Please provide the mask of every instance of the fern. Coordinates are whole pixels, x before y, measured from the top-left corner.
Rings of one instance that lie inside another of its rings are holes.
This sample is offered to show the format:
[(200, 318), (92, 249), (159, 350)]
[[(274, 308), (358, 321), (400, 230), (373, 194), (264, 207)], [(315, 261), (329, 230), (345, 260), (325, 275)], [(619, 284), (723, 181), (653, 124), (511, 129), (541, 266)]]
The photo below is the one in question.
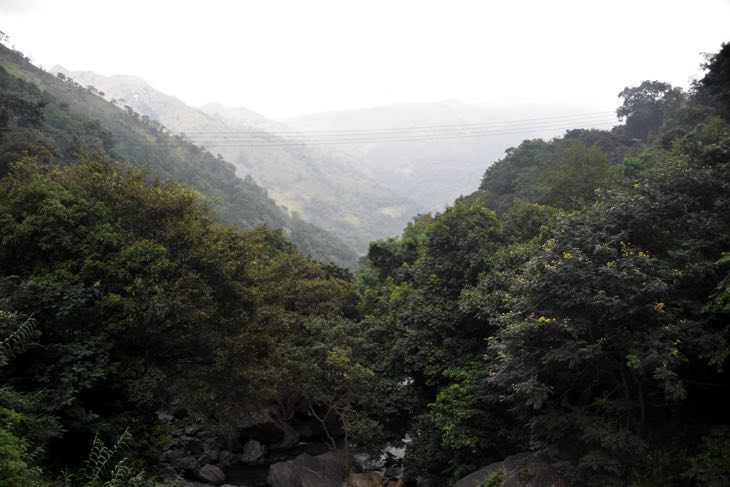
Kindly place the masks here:
[[(126, 430), (114, 444), (111, 449), (107, 447), (99, 437), (98, 432), (95, 436), (89, 457), (84, 464), (84, 467), (81, 473), (84, 486), (93, 487), (105, 485), (102, 480), (110, 470), (118, 475), (121, 473), (114, 465), (110, 464), (117, 454), (124, 449), (131, 436), (127, 430)], [(117, 465), (125, 463), (126, 459), (122, 459)]]
[[(0, 342), (0, 367), (7, 365), (9, 360), (21, 353), (25, 345), (29, 343), (33, 338), (36, 328), (36, 322), (32, 318), (28, 318), (9, 336)], [(0, 318), (14, 318), (15, 315), (0, 309)]]
[(106, 446), (97, 433), (94, 438), (91, 450), (88, 457), (79, 473), (74, 475), (66, 473), (58, 480), (60, 487), (152, 487), (156, 484), (141, 472), (137, 472), (132, 467), (129, 458), (123, 455), (131, 438), (131, 434), (126, 430), (110, 449)]

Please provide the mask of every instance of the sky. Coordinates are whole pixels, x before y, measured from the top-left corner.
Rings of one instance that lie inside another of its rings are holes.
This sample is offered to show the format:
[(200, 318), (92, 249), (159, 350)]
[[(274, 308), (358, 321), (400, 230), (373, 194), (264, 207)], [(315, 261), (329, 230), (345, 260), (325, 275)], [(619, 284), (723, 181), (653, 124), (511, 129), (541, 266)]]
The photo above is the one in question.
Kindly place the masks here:
[(128, 74), (140, 76), (157, 88), (194, 105), (215, 101), (231, 106), (243, 106), (274, 118), (338, 109), (361, 108), (405, 102), (517, 100), (538, 103), (562, 102), (613, 110), (618, 104), (617, 93), (625, 86), (638, 85), (643, 79), (655, 79), (686, 87), (699, 72), (703, 52), (717, 52), (722, 42), (730, 42), (730, 0), (491, 1), (429, 0), (304, 0), (208, 1), (126, 0), (0, 0), (0, 29), (10, 36), (10, 43), (47, 69), (57, 64), (72, 70), (92, 70), (103, 75)]

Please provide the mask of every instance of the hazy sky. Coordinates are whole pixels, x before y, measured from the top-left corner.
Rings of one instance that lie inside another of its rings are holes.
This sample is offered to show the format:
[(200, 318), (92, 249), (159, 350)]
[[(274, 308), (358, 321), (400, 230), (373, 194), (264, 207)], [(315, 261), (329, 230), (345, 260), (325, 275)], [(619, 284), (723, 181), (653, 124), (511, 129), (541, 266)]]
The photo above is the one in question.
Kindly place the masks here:
[(0, 0), (0, 29), (9, 34), (14, 45), (46, 68), (59, 63), (70, 69), (88, 69), (107, 75), (120, 73), (139, 75), (160, 89), (194, 105), (214, 100), (230, 105), (242, 105), (274, 118), (332, 109), (362, 107), (412, 101), (523, 99), (548, 102), (569, 100), (609, 109), (616, 108), (618, 90), (646, 79), (657, 79), (687, 87), (690, 75), (697, 74), (702, 52), (716, 52), (723, 41), (730, 41), (730, 0), (660, 1), (543, 1), (309, 0), (206, 1)]

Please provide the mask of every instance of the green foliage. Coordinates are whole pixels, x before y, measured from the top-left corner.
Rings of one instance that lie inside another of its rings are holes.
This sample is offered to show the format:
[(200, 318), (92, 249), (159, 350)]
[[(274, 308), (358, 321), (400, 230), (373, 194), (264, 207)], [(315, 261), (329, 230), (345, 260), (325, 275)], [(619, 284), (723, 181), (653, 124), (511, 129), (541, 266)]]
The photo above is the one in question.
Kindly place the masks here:
[(688, 159), (696, 165), (713, 165), (730, 162), (730, 124), (719, 117), (713, 117), (703, 121), (694, 127), (681, 139), (676, 142), (678, 150)]
[[(716, 303), (720, 305), (726, 312), (730, 312), (730, 271), (718, 285), (716, 294), (714, 295)], [(723, 268), (727, 268), (730, 263), (730, 253), (724, 253), (721, 259), (716, 263)]]
[(696, 455), (690, 458), (690, 467), (684, 476), (694, 480), (699, 487), (720, 487), (730, 484), (730, 427), (725, 425), (715, 428), (702, 438), (702, 447), (700, 452)]
[[(548, 142), (540, 140), (524, 141), (519, 147), (509, 149), (504, 159), (496, 162), (486, 170), (479, 192), (476, 196), (487, 206), (501, 213), (512, 207), (515, 199), (541, 204), (563, 209), (575, 209), (595, 201), (598, 196), (596, 190), (620, 179), (621, 175), (620, 167), (610, 161), (606, 151), (598, 145), (596, 138), (574, 132), (570, 138), (558, 139)], [(607, 143), (603, 144), (612, 152), (628, 152), (621, 139), (613, 137), (607, 132)], [(582, 139), (586, 140), (596, 145), (586, 145)], [(620, 151), (617, 146), (626, 150)]]
[[(354, 409), (368, 371), (361, 365), (355, 340), (358, 335), (351, 321), (357, 317), (357, 293), (349, 272), (304, 258), (278, 231), (263, 229), (242, 231), (221, 225), (197, 193), (176, 183), (159, 180), (134, 167), (87, 159), (66, 167), (39, 165), (30, 160), (21, 161), (0, 183), (0, 304), (14, 316), (34, 315), (38, 328), (23, 326), (2, 346), (17, 355), (22, 337), (33, 342), (0, 373), (0, 377), (32, 391), (45, 390), (45, 410), (57, 416), (68, 433), (53, 443), (53, 456), (59, 463), (73, 465), (82, 460), (68, 444), (98, 431), (106, 435), (116, 435), (128, 424), (137, 438), (153, 438), (152, 413), (175, 396), (194, 414), (216, 418), (222, 427), (244, 411), (279, 405), (283, 421), (295, 410), (303, 410), (306, 398), (318, 412), (333, 397), (335, 411), (357, 428), (367, 420)], [(138, 443), (132, 457), (152, 445)]]
[(668, 83), (647, 80), (637, 87), (628, 87), (621, 91), (618, 96), (623, 99), (623, 103), (617, 110), (618, 118), (626, 120), (626, 133), (631, 137), (646, 140), (656, 135), (667, 119), (673, 116), (674, 112), (679, 109), (684, 97), (681, 88), (674, 88)]
[(501, 486), (503, 480), (504, 474), (502, 469), (498, 469), (488, 477), (482, 482), (481, 487), (497, 487)]
[(0, 392), (0, 485), (11, 487), (29, 487), (45, 485), (39, 468), (33, 465), (32, 456), (32, 447), (29, 441), (22, 433), (25, 421), (32, 419), (18, 409), (28, 405), (28, 398), (18, 394), (6, 387), (1, 387)]
[(730, 120), (730, 43), (724, 43), (721, 47), (720, 51), (708, 57), (707, 62), (702, 66), (706, 71), (704, 77), (693, 85), (700, 101), (711, 106), (717, 107), (718, 111), (726, 120)]
[[(493, 333), (493, 319), (502, 313), (513, 267), (526, 260), (533, 251), (532, 241), (541, 234), (541, 217), (551, 220), (558, 210), (521, 201), (502, 221), (494, 212), (483, 207), (479, 199), (461, 200), (441, 214), (416, 221), (405, 230), (403, 238), (373, 245), (367, 261), (378, 271), (378, 281), (366, 286), (363, 310), (368, 352), (364, 356), (371, 357), (376, 379), (376, 390), (388, 391), (387, 400), (376, 407), (375, 416), (392, 431), (402, 434), (407, 423), (398, 418), (417, 417), (410, 425), (407, 464), (410, 475), (438, 475), (446, 472), (455, 479), (480, 466), (479, 462), (513, 451), (519, 443), (520, 434), (505, 423), (505, 410), (497, 404), (487, 402), (480, 385), (484, 381), (481, 362), (485, 340)], [(492, 414), (484, 414), (484, 409), (492, 409)]]
[[(438, 214), (418, 216), (399, 237), (373, 243), (355, 278), (348, 271), (303, 257), (281, 232), (257, 226), (279, 221), (260, 187), (232, 177), (232, 169), (208, 154), (141, 122), (133, 112), (110, 111), (96, 96), (78, 104), (78, 87), (17, 65), (38, 87), (1, 69), (0, 84), (9, 97), (0, 103), (7, 125), (0, 147), (7, 174), (0, 181), (0, 393), (0, 478), (6, 485), (43, 485), (43, 471), (35, 466), (46, 445), (57, 465), (82, 466), (59, 482), (71, 487), (147, 484), (131, 463), (157, 435), (151, 413), (175, 397), (197, 417), (213, 417), (223, 428), (243, 412), (268, 408), (276, 421), (285, 422), (299, 411), (319, 419), (335, 444), (326, 422), (336, 416), (349, 441), (368, 448), (408, 436), (406, 475), (456, 478), (484, 464), (530, 448), (552, 456), (576, 485), (724, 485), (728, 482), (727, 364), (730, 353), (730, 198), (730, 127), (721, 116), (725, 59), (718, 53), (692, 99), (666, 83), (650, 82), (621, 91), (623, 125), (608, 131), (573, 131), (553, 141), (525, 141), (488, 169), (479, 190)], [(224, 226), (197, 191), (170, 180), (183, 179), (211, 198), (225, 220), (248, 230)], [(150, 161), (151, 172), (107, 161), (109, 157)], [(93, 444), (87, 462), (75, 455), (79, 439)], [(127, 424), (140, 441), (127, 451)], [(499, 470), (484, 485), (502, 483)], [(101, 438), (122, 436), (111, 448)]]
[(475, 283), (479, 273), (487, 269), (488, 255), (497, 247), (501, 240), (501, 224), (493, 211), (484, 207), (477, 201), (469, 203), (457, 201), (455, 205), (439, 215), (429, 227), (421, 256), (415, 271), (417, 281), (434, 292), (451, 294), (458, 293), (464, 286)]
[[(35, 326), (35, 321), (31, 319), (26, 319), (8, 336), (0, 341), (0, 367), (8, 365), (9, 360), (22, 351), (25, 345), (29, 343), (34, 338)], [(17, 322), (17, 314), (8, 312), (0, 309), (0, 320), (2, 323), (2, 329), (8, 328)]]
[[(631, 188), (612, 191), (598, 205), (558, 222), (554, 235), (516, 280), (512, 292), (516, 297), (490, 350), (495, 359), (490, 369), (489, 382), (496, 387), (494, 394), (507, 396), (519, 417), (528, 419), (534, 443), (584, 452), (577, 466), (588, 476), (622, 477), (627, 467), (641, 469), (652, 421), (661, 421), (667, 402), (679, 405), (689, 396), (688, 384), (698, 380), (722, 381), (722, 367), (728, 355), (728, 327), (722, 325), (722, 316), (701, 312), (718, 280), (714, 263), (730, 238), (726, 195), (730, 173), (725, 165), (712, 170), (675, 162), (650, 171)], [(705, 364), (701, 377), (693, 377), (686, 363)], [(693, 235), (714, 235), (710, 242), (693, 240)], [(701, 387), (694, 386), (695, 394), (705, 394)]]
[[(405, 237), (374, 244), (365, 265), (367, 280), (362, 279), (364, 327), (373, 352), (377, 380), (396, 394), (406, 390), (410, 400), (387, 411), (411, 418), (406, 462), (408, 475), (458, 476), (513, 452), (534, 449), (553, 457), (569, 479), (578, 485), (683, 485), (725, 481), (726, 441), (716, 435), (699, 447), (698, 432), (721, 429), (727, 424), (725, 405), (730, 387), (726, 373), (730, 347), (728, 256), (730, 245), (730, 138), (727, 124), (699, 94), (691, 98), (666, 83), (648, 82), (622, 91), (623, 104), (617, 112), (627, 123), (608, 131), (569, 131), (563, 139), (525, 141), (487, 169), (479, 190), (428, 221), (417, 244), (409, 248)], [(723, 65), (712, 63), (712, 76)], [(411, 407), (410, 416), (398, 412)]]
[[(46, 485), (40, 468), (35, 465), (36, 461), (41, 454), (44, 444), (51, 438), (59, 434), (59, 429), (53, 418), (40, 414), (42, 396), (23, 394), (3, 384), (0, 388), (0, 484), (9, 487), (38, 487)], [(14, 331), (0, 342), (0, 367), (7, 366), (9, 359), (19, 355), (23, 346), (29, 344), (34, 337), (35, 323), (29, 318), (19, 324), (17, 314), (0, 309), (0, 332), (15, 327)]]
[(59, 487), (153, 487), (157, 484), (142, 472), (132, 468), (130, 458), (125, 453), (127, 446), (132, 437), (126, 429), (111, 447), (106, 446), (97, 433), (94, 438), (89, 455), (80, 471), (74, 474), (66, 472), (55, 484)]

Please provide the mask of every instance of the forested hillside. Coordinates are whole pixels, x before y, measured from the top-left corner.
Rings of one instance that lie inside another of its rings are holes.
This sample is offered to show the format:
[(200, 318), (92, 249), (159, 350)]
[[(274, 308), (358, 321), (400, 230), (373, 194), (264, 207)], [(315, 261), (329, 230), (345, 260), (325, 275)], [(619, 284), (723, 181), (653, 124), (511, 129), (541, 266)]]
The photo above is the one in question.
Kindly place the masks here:
[(105, 77), (89, 71), (71, 72), (57, 66), (52, 72), (61, 72), (84, 86), (91, 85), (103, 91), (108, 99), (116, 99), (118, 104), (130, 106), (142, 115), (161, 123), (175, 133), (184, 133), (188, 139), (235, 164), (239, 175), (251, 175), (257, 183), (265, 187), (273, 199), (293, 213), (327, 231), (361, 253), (366, 252), (369, 241), (398, 234), (408, 220), (424, 208), (394, 189), (381, 186), (361, 171), (359, 162), (347, 156), (322, 149), (327, 148), (297, 144), (291, 128), (242, 108), (228, 108), (210, 104), (199, 109), (188, 106), (178, 99), (160, 92), (141, 79), (131, 76), (115, 76)]
[[(355, 273), (304, 257), (278, 230), (228, 225), (231, 206), (215, 205), (173, 177), (182, 173), (191, 186), (215, 188), (208, 170), (230, 179), (233, 170), (220, 160), (203, 174), (192, 169), (216, 158), (136, 121), (134, 113), (105, 123), (70, 111), (81, 88), (33, 69), (9, 52), (0, 87), (3, 169), (0, 179), (0, 485), (50, 487), (267, 485), (271, 487), (450, 486), (724, 486), (730, 484), (730, 380), (726, 372), (730, 353), (730, 43), (708, 58), (701, 75), (688, 92), (659, 81), (645, 81), (619, 92), (618, 125), (610, 130), (571, 130), (552, 140), (526, 140), (486, 169), (476, 192), (460, 198), (442, 212), (416, 216), (397, 238), (374, 241)], [(404, 446), (405, 457), (399, 461), (385, 446)], [(88, 92), (89, 107), (110, 105)], [(126, 163), (109, 160), (115, 154), (128, 154)], [(150, 158), (149, 173), (134, 162)], [(38, 81), (40, 89), (13, 75)]]
[(559, 464), (572, 485), (723, 485), (730, 482), (730, 437), (725, 406), (730, 398), (730, 384), (726, 372), (730, 333), (728, 252), (730, 248), (730, 127), (728, 120), (730, 44), (706, 64), (707, 73), (688, 94), (663, 82), (649, 81), (622, 91), (618, 114), (625, 123), (610, 130), (573, 130), (554, 140), (526, 140), (486, 171), (479, 190), (439, 214), (420, 216), (408, 226), (401, 238), (371, 243), (367, 265), (358, 271), (363, 298), (363, 330), (369, 343), (377, 343), (369, 355), (383, 390), (399, 390), (390, 406), (411, 420), (406, 465), (411, 474), (457, 478), (481, 466), (525, 450), (537, 450)]
[(247, 228), (263, 225), (282, 229), (304, 254), (326, 262), (332, 261), (340, 265), (355, 266), (356, 253), (324, 230), (295, 217), (290, 217), (250, 178), (237, 178), (233, 165), (170, 133), (157, 122), (130, 110), (123, 110), (104, 100), (97, 91), (75, 84), (70, 79), (56, 77), (35, 67), (19, 54), (0, 45), (0, 62), (3, 91), (7, 101), (6, 113), (18, 99), (36, 107), (40, 118), (38, 124), (32, 127), (22, 124), (6, 126), (0, 154), (1, 171), (6, 172), (10, 163), (23, 154), (36, 156), (40, 161), (70, 163), (80, 154), (93, 153), (116, 160), (132, 161), (149, 167), (153, 174), (187, 183), (209, 198), (225, 222)]

